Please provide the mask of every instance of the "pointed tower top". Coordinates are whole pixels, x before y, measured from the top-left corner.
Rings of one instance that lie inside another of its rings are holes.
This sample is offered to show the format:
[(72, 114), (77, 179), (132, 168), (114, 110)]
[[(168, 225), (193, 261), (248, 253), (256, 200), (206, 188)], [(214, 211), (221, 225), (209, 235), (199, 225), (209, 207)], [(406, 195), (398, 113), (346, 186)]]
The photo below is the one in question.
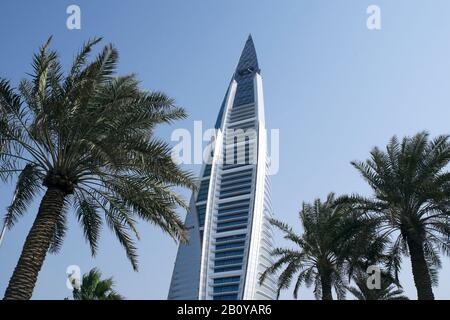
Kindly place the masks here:
[(253, 74), (255, 72), (260, 72), (256, 52), (251, 34), (250, 34), (246, 42), (236, 69), (235, 78), (244, 77), (249, 74)]

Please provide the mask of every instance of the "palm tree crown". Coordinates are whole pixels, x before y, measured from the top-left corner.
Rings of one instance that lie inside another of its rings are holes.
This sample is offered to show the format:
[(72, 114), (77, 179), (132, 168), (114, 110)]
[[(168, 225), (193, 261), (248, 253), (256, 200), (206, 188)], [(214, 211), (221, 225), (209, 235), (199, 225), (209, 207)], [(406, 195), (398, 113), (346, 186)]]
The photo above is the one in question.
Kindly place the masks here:
[(437, 271), (441, 265), (439, 251), (449, 256), (450, 252), (449, 238), (450, 234), (450, 174), (445, 169), (450, 160), (450, 146), (448, 142), (448, 136), (440, 136), (430, 142), (428, 133), (423, 132), (411, 137), (406, 137), (400, 142), (396, 137), (392, 138), (385, 151), (375, 148), (371, 152), (371, 158), (364, 162), (352, 162), (353, 166), (357, 169), (373, 190), (374, 194), (372, 198), (367, 198), (356, 195), (349, 197), (348, 201), (358, 204), (359, 208), (366, 211), (374, 220), (378, 220), (380, 226), (378, 230), (381, 236), (393, 240), (388, 249), (389, 262), (387, 266), (397, 274), (400, 268), (402, 255), (410, 255), (413, 275), (417, 290), (419, 299), (433, 299), (432, 285), (437, 283)]
[(175, 186), (194, 188), (191, 174), (183, 171), (172, 161), (170, 149), (167, 144), (153, 137), (156, 125), (184, 118), (186, 114), (184, 110), (174, 106), (174, 101), (162, 93), (141, 90), (135, 75), (115, 76), (119, 52), (111, 45), (106, 45), (93, 61), (88, 61), (90, 53), (100, 39), (94, 39), (87, 42), (76, 57), (68, 73), (64, 74), (56, 52), (49, 50), (50, 38), (34, 57), (31, 79), (22, 80), (17, 89), (12, 88), (8, 80), (0, 79), (0, 177), (4, 182), (17, 175), (16, 190), (4, 220), (7, 227), (11, 228), (20, 216), (24, 215), (32, 200), (43, 190), (44, 194), (36, 219), (24, 245), (23, 251), (6, 292), (5, 298), (29, 299), (47, 251), (56, 252), (61, 245), (66, 228), (67, 209), (73, 207), (94, 256), (97, 250), (99, 235), (104, 219), (123, 246), (134, 269), (138, 269), (136, 249), (133, 237), (140, 238), (135, 223), (140, 219), (155, 224), (175, 239), (186, 241), (186, 230), (175, 210), (178, 206), (186, 207), (185, 201), (171, 189)]
[(113, 289), (114, 282), (112, 278), (105, 279), (101, 279), (102, 274), (98, 269), (94, 268), (87, 273), (83, 275), (82, 281), (80, 287), (73, 289), (73, 300), (122, 300), (125, 299)]
[(380, 285), (379, 289), (375, 288), (369, 288), (367, 284), (367, 275), (361, 272), (352, 277), (352, 279), (356, 286), (347, 287), (347, 289), (356, 299), (361, 300), (408, 300), (408, 298), (403, 294), (403, 290), (397, 286), (394, 279), (387, 273), (381, 273), (380, 281)]
[(349, 255), (349, 251), (357, 241), (361, 232), (359, 218), (351, 212), (350, 208), (344, 205), (335, 205), (335, 198), (332, 192), (323, 203), (319, 198), (312, 204), (304, 203), (300, 214), (300, 218), (304, 231), (301, 236), (296, 234), (291, 227), (277, 220), (271, 222), (284, 233), (284, 237), (295, 245), (296, 249), (284, 248), (276, 248), (272, 254), (279, 259), (261, 275), (261, 283), (266, 278), (268, 274), (272, 274), (285, 267), (279, 276), (278, 285), (278, 291), (289, 287), (295, 275), (297, 279), (294, 288), (294, 297), (297, 298), (299, 288), (303, 283), (308, 287), (314, 284), (314, 292), (317, 299), (332, 300), (332, 287), (336, 293), (338, 299), (343, 299), (345, 295), (346, 273), (345, 265), (346, 259)]

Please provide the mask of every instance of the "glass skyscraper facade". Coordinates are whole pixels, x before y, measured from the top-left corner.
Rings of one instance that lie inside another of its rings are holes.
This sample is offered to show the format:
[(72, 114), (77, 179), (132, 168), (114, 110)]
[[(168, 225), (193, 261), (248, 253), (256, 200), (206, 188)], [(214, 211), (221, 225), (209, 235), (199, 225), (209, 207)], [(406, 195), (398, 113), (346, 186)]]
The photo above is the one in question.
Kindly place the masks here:
[(202, 167), (198, 189), (192, 196), (189, 211), (186, 218), (186, 224), (189, 229), (189, 244), (180, 244), (177, 255), (168, 296), (169, 299), (216, 300), (255, 300), (276, 299), (276, 284), (273, 277), (268, 277), (261, 285), (259, 278), (262, 272), (272, 264), (271, 252), (273, 247), (273, 237), (269, 220), (272, 216), (268, 170), (267, 145), (264, 114), (264, 104), (262, 80), (253, 40), (250, 35), (244, 48), (220, 109), (216, 124), (217, 132), (210, 158)]

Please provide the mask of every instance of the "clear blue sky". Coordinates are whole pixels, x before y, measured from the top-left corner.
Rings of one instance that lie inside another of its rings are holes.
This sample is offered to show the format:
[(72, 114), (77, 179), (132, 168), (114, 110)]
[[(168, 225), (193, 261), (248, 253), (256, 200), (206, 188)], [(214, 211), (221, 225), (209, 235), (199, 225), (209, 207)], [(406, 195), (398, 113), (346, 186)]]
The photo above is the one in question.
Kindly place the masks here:
[[(175, 0), (131, 1), (15, 1), (2, 1), (0, 8), (0, 76), (12, 79), (16, 84), (30, 69), (31, 55), (50, 35), (54, 35), (53, 47), (58, 49), (65, 64), (69, 64), (83, 42), (93, 36), (101, 36), (118, 47), (121, 56), (119, 68), (121, 73), (137, 72), (145, 88), (164, 90), (189, 112), (189, 119), (158, 131), (162, 138), (169, 139), (171, 131), (177, 127), (192, 129), (194, 120), (202, 120), (205, 126), (213, 126), (222, 99), (241, 50), (249, 33), (253, 35), (264, 80), (267, 127), (280, 129), (281, 149), (279, 173), (273, 177), (273, 202), (277, 217), (298, 227), (297, 213), (302, 201), (309, 201), (333, 191), (339, 194), (356, 192), (368, 194), (369, 189), (348, 162), (366, 159), (372, 146), (384, 146), (392, 135), (411, 135), (421, 130), (427, 130), (433, 135), (450, 132), (450, 2), (446, 0), (370, 0), (224, 1)], [(71, 214), (69, 231), (60, 255), (49, 255), (41, 272), (33, 297), (44, 299), (61, 299), (71, 294), (65, 287), (66, 267), (73, 264), (79, 265), (84, 272), (95, 266), (99, 267), (106, 276), (114, 276), (118, 291), (130, 299), (166, 299), (177, 246), (153, 226), (140, 224), (142, 240), (139, 244), (140, 273), (133, 272), (122, 249), (107, 229), (103, 234), (98, 257), (92, 258), (76, 221)], [(4, 291), (37, 210), (36, 202), (28, 213), (6, 237), (4, 245), (0, 249), (0, 296)], [(369, 31), (366, 27), (366, 7), (371, 4), (380, 5), (382, 13), (382, 31)], [(66, 6), (74, 3), (81, 7), (83, 29), (70, 31), (66, 27)], [(440, 274), (440, 286), (434, 290), (437, 298), (450, 298), (450, 260), (446, 258)], [(409, 262), (406, 258), (401, 278), (407, 294), (415, 298)], [(12, 187), (1, 185), (0, 190), (0, 208), (4, 209), (11, 199)], [(301, 289), (300, 298), (313, 298), (312, 291)], [(286, 292), (283, 298), (291, 298), (291, 292)]]

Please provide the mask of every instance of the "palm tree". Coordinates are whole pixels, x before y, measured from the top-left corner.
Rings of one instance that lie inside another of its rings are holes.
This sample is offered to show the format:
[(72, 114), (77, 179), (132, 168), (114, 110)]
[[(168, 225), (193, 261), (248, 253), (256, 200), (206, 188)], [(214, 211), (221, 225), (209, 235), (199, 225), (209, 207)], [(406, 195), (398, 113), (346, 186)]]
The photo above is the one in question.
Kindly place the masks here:
[(73, 288), (73, 300), (122, 300), (125, 299), (113, 289), (114, 283), (112, 277), (107, 279), (102, 280), (101, 278), (102, 274), (98, 269), (94, 268), (87, 273), (83, 275), (82, 281), (79, 288)]
[(396, 285), (394, 279), (388, 274), (382, 271), (380, 282), (380, 289), (370, 289), (367, 285), (367, 275), (360, 273), (352, 278), (356, 285), (356, 287), (347, 286), (347, 289), (356, 299), (361, 300), (410, 300), (403, 294), (403, 290)]
[(409, 255), (411, 260), (413, 277), (417, 291), (418, 299), (434, 299), (432, 285), (437, 284), (437, 271), (441, 265), (439, 250), (445, 255), (450, 255), (450, 214), (450, 173), (444, 170), (450, 160), (450, 146), (448, 142), (448, 136), (440, 136), (430, 142), (427, 132), (422, 132), (412, 137), (405, 137), (401, 142), (394, 136), (388, 145), (385, 152), (375, 147), (371, 152), (371, 158), (364, 162), (351, 162), (375, 193), (371, 199), (356, 195), (352, 196), (346, 200), (359, 205), (359, 209), (365, 210), (372, 218), (380, 223), (379, 231), (381, 236), (395, 239), (389, 247), (387, 252), (390, 258), (388, 266), (397, 276), (403, 255)]
[(268, 275), (276, 273), (284, 267), (278, 278), (278, 296), (281, 290), (289, 287), (294, 277), (297, 278), (294, 289), (294, 297), (297, 298), (299, 287), (304, 283), (308, 288), (314, 283), (314, 293), (317, 299), (332, 300), (332, 288), (336, 293), (338, 299), (345, 299), (346, 269), (345, 263), (350, 251), (357, 244), (363, 223), (359, 220), (358, 216), (352, 212), (350, 207), (343, 205), (335, 205), (335, 196), (331, 192), (324, 203), (319, 199), (315, 200), (313, 204), (304, 203), (300, 215), (300, 220), (304, 231), (303, 235), (298, 235), (286, 224), (276, 220), (271, 220), (271, 223), (283, 232), (285, 238), (294, 244), (296, 248), (276, 248), (271, 254), (278, 259), (272, 265), (264, 271), (260, 278), (262, 284)]
[(97, 56), (89, 62), (89, 54), (100, 39), (96, 38), (87, 42), (76, 56), (69, 73), (64, 74), (56, 52), (49, 50), (50, 38), (34, 57), (32, 78), (23, 80), (17, 89), (13, 89), (8, 81), (0, 79), (0, 177), (4, 182), (17, 175), (16, 187), (13, 200), (7, 211), (4, 221), (9, 229), (25, 213), (31, 201), (37, 197), (40, 191), (44, 192), (37, 215), (23, 247), (19, 260), (7, 287), (4, 299), (30, 299), (47, 252), (57, 252), (61, 245), (67, 226), (67, 212), (70, 207), (74, 208), (93, 256), (97, 251), (99, 236), (104, 217), (107, 226), (115, 233), (134, 269), (138, 269), (136, 248), (133, 235), (139, 239), (136, 223), (139, 218), (159, 227), (175, 239), (186, 241), (186, 230), (175, 210), (178, 206), (186, 207), (185, 201), (172, 190), (174, 186), (194, 188), (191, 174), (180, 169), (172, 160), (169, 145), (153, 137), (155, 126), (186, 117), (185, 110), (174, 106), (174, 101), (162, 93), (141, 90), (135, 75), (115, 76), (119, 52), (111, 45), (105, 46)]

